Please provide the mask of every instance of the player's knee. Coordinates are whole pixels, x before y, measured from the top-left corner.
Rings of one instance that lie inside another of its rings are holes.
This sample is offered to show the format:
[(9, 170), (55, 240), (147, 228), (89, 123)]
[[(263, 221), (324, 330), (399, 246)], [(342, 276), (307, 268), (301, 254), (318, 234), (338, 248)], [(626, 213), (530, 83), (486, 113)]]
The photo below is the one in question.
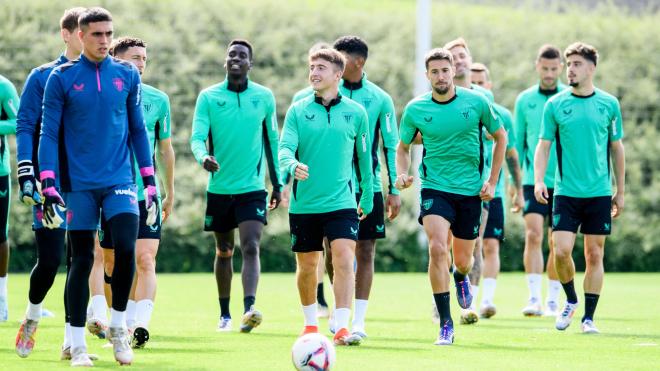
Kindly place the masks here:
[(485, 257), (489, 257), (497, 255), (499, 252), (499, 245), (497, 241), (498, 240), (491, 239), (487, 239), (484, 241), (483, 252), (483, 253)]
[(448, 246), (446, 240), (442, 239), (433, 239), (429, 241), (429, 254), (430, 260), (439, 264), (447, 261), (448, 257)]
[(250, 239), (251, 240), (244, 241), (242, 245), (241, 251), (244, 258), (245, 259), (254, 259), (258, 258), (259, 254), (259, 244), (258, 240)]
[(543, 238), (543, 233), (535, 229), (527, 229), (526, 234), (526, 238), (528, 242), (528, 248), (540, 248)]
[(356, 257), (358, 261), (364, 263), (368, 263), (372, 262), (375, 257), (375, 248), (374, 244), (367, 243), (365, 244), (360, 244), (356, 250)]
[(590, 246), (592, 247), (587, 247), (585, 250), (585, 256), (586, 264), (592, 266), (598, 266), (602, 264), (603, 259), (604, 255), (602, 250), (600, 247), (596, 246)]
[(560, 260), (572, 259), (572, 253), (570, 248), (567, 248), (555, 246), (554, 253), (555, 259)]
[(233, 248), (230, 248), (226, 246), (223, 248), (216, 246), (216, 256), (220, 258), (231, 258), (233, 255)]
[(138, 256), (136, 260), (137, 266), (137, 270), (142, 274), (151, 272), (155, 272), (155, 258), (150, 254), (145, 253)]

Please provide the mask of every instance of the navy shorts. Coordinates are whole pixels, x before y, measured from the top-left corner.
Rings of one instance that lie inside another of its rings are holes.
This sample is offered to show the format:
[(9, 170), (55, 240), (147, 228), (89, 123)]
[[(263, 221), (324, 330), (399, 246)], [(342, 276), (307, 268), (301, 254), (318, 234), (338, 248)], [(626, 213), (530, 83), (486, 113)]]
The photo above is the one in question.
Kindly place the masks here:
[(429, 189), (422, 189), (421, 194), (420, 217), (419, 215), (418, 222), (423, 225), (423, 218), (428, 215), (437, 215), (442, 217), (450, 222), (453, 235), (458, 238), (468, 240), (472, 240), (478, 238), (482, 209), (482, 201), (479, 196), (468, 196)]
[(550, 218), (553, 208), (553, 204), (554, 188), (548, 188), (548, 204), (544, 205), (538, 202), (535, 197), (534, 192), (534, 185), (523, 185), (523, 193), (524, 199), (523, 216), (532, 213), (536, 213), (548, 218), (548, 226), (551, 227), (552, 225)]
[(265, 226), (267, 223), (267, 199), (268, 195), (265, 190), (257, 191), (234, 195), (218, 194), (207, 192), (207, 205), (204, 224), (204, 231), (212, 231), (222, 233), (228, 232), (238, 227), (238, 224), (250, 220), (261, 221)]
[(483, 238), (490, 238), (499, 240), (500, 242), (504, 241), (504, 212), (503, 199), (500, 197), (496, 197), (489, 202), (489, 211)]
[[(366, 240), (383, 239), (386, 235), (385, 228), (384, 203), (383, 194), (380, 192), (375, 192), (373, 199), (373, 210), (365, 219), (359, 222), (359, 227), (358, 240)], [(357, 194), (356, 199), (359, 202), (361, 194)]]
[(67, 230), (97, 230), (99, 227), (100, 213), (102, 208), (105, 218), (110, 219), (116, 215), (124, 213), (128, 213), (139, 215), (136, 186), (135, 184), (125, 184), (106, 188), (83, 191), (75, 191), (63, 193), (63, 197), (67, 207)]
[(336, 239), (347, 239), (357, 241), (359, 228), (359, 219), (356, 209), (343, 209), (335, 211), (315, 214), (289, 214), (289, 219), (291, 235), (291, 241), (292, 251), (302, 253), (306, 252), (323, 251), (323, 238), (327, 237), (328, 241), (331, 242)]
[(611, 196), (607, 196), (584, 198), (578, 198), (566, 196), (555, 196), (552, 218), (552, 227), (554, 231), (567, 231), (577, 233), (580, 226), (580, 233), (594, 235), (610, 235), (611, 231)]
[[(137, 239), (155, 239), (160, 240), (161, 236), (161, 209), (159, 206), (158, 211), (159, 215), (157, 216), (155, 224), (149, 227), (146, 223), (147, 216), (146, 203), (144, 200), (138, 202), (139, 208), (139, 223)], [(99, 231), (99, 242), (101, 247), (111, 249), (114, 247), (109, 226), (108, 219), (106, 219), (104, 213), (102, 214)]]

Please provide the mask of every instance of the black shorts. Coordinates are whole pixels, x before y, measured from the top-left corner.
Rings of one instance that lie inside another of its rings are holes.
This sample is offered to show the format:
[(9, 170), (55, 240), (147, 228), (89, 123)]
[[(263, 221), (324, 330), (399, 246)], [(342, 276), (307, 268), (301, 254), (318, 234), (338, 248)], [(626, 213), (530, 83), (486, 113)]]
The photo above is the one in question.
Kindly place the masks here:
[(9, 174), (4, 176), (0, 176), (0, 244), (6, 241), (8, 237), (8, 227), (9, 215), (11, 192), (11, 188)]
[(489, 204), (488, 220), (487, 218), (483, 239), (490, 238), (499, 240), (500, 242), (504, 241), (504, 212), (503, 199), (500, 197), (492, 199), (488, 204)]
[(261, 221), (265, 226), (267, 223), (267, 199), (268, 195), (266, 191), (261, 190), (236, 195), (218, 194), (207, 192), (207, 205), (204, 223), (204, 231), (212, 231), (222, 233), (228, 232), (236, 228), (240, 223), (250, 220)]
[[(146, 223), (147, 215), (146, 204), (144, 200), (138, 202), (139, 212), (139, 223), (137, 239), (152, 239), (161, 240), (161, 227), (162, 229), (161, 221), (161, 207), (158, 208), (158, 213), (155, 224), (149, 227)], [(100, 245), (102, 248), (111, 249), (114, 247), (108, 222), (102, 212), (101, 219), (100, 228), (98, 232)]]
[(553, 208), (553, 202), (554, 188), (548, 188), (548, 204), (544, 205), (539, 203), (536, 199), (534, 193), (534, 185), (523, 185), (523, 195), (524, 199), (523, 216), (532, 213), (536, 213), (548, 218), (548, 226), (551, 227), (552, 225), (550, 218)]
[(580, 225), (580, 233), (594, 235), (610, 235), (611, 231), (611, 197), (607, 196), (584, 198), (578, 198), (566, 196), (555, 196), (552, 218), (552, 227), (554, 231), (568, 231), (576, 234)]
[(356, 209), (342, 209), (336, 211), (314, 214), (289, 214), (289, 219), (291, 234), (291, 241), (292, 251), (297, 252), (306, 252), (323, 251), (323, 238), (327, 237), (328, 241), (331, 242), (336, 239), (348, 239), (357, 241), (359, 228), (359, 219)]
[[(365, 219), (359, 222), (358, 240), (366, 240), (383, 239), (386, 235), (385, 229), (384, 204), (383, 194), (380, 192), (375, 192), (373, 199), (373, 210)], [(355, 198), (359, 201), (361, 194), (358, 193)]]
[(482, 201), (479, 196), (468, 196), (429, 189), (422, 189), (421, 194), (420, 215), (417, 221), (423, 225), (423, 217), (427, 215), (439, 215), (450, 222), (453, 235), (461, 239), (472, 240), (478, 238), (482, 209)]

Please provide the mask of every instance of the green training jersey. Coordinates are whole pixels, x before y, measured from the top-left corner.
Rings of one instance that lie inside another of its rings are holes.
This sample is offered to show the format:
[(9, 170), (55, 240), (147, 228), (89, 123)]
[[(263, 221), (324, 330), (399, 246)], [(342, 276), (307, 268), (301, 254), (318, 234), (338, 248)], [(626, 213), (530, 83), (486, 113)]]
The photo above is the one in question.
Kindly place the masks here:
[(585, 198), (590, 197), (609, 196), (612, 192), (611, 175), (609, 153), (610, 143), (623, 138), (623, 127), (619, 101), (613, 96), (597, 88), (591, 96), (577, 96), (567, 89), (549, 99), (544, 108), (540, 139), (556, 141), (557, 167), (554, 195)]
[(482, 135), (482, 126), (491, 134), (499, 129), (500, 124), (489, 102), (484, 95), (456, 86), (456, 95), (447, 102), (440, 102), (433, 99), (431, 92), (421, 95), (407, 104), (402, 117), (400, 129), (401, 142), (411, 144), (417, 133), (421, 133), (424, 146), (423, 158), (419, 169), (423, 188), (470, 196), (478, 195), (488, 174), (484, 170), (484, 147)]
[[(142, 83), (142, 106), (149, 143), (152, 150), (154, 164), (156, 164), (155, 154), (157, 151), (157, 141), (167, 139), (171, 137), (170, 109), (170, 103), (167, 94), (149, 85)], [(136, 182), (139, 190), (142, 190), (144, 186), (141, 177), (137, 177)], [(139, 173), (139, 166), (134, 159), (134, 167), (137, 175)], [(138, 194), (138, 200), (143, 202), (144, 196), (141, 191)], [(160, 197), (160, 188), (159, 183), (156, 179), (156, 184), (158, 196)]]
[(480, 86), (476, 84), (471, 84), (471, 90), (479, 92), (483, 94), (488, 100), (491, 104), (495, 103), (494, 98), (493, 92)]
[[(508, 134), (506, 150), (508, 151), (515, 147), (515, 135), (513, 131), (513, 121), (511, 113), (507, 108), (494, 102), (493, 108), (502, 126)], [(485, 146), (486, 168), (485, 173), (490, 172), (492, 163), (494, 144), (494, 140), (486, 138), (484, 133)], [(495, 191), (494, 197), (504, 198), (506, 193), (505, 190), (505, 177), (503, 176), (504, 168), (504, 164), (500, 171), (500, 173)]]
[(357, 83), (351, 83), (344, 80), (340, 83), (339, 90), (342, 95), (356, 101), (364, 107), (367, 113), (369, 122), (369, 133), (372, 141), (371, 148), (373, 187), (374, 193), (383, 192), (382, 187), (380, 159), (378, 154), (379, 144), (379, 139), (382, 138), (385, 161), (387, 172), (387, 194), (399, 195), (399, 191), (394, 186), (396, 179), (396, 169), (395, 165), (396, 155), (396, 148), (398, 141), (398, 131), (394, 106), (392, 99), (385, 91), (367, 79), (366, 74), (363, 74), (363, 78)]
[[(542, 90), (538, 84), (531, 87), (520, 93), (516, 100), (514, 110), (514, 124), (516, 140), (516, 147), (519, 153), (522, 173), (522, 185), (534, 185), (534, 156), (541, 129), (541, 124), (543, 116), (543, 108), (548, 99), (560, 91), (564, 90), (567, 87), (559, 82), (556, 90)], [(555, 173), (557, 164), (555, 146), (553, 143), (550, 153), (547, 170), (545, 176), (545, 182), (548, 187), (552, 188), (555, 183)]]
[(310, 95), (314, 95), (314, 89), (310, 86), (300, 90), (294, 94), (291, 104), (295, 103), (300, 100)]
[(7, 142), (6, 135), (12, 134), (16, 134), (16, 122), (17, 112), (19, 105), (19, 98), (15, 86), (7, 79), (4, 76), (0, 75), (0, 176), (7, 176), (10, 172), (10, 156), (9, 147)]
[(356, 156), (362, 194), (360, 204), (366, 214), (373, 209), (373, 192), (371, 155), (371, 142), (367, 114), (362, 106), (354, 101), (340, 95), (327, 106), (323, 105), (321, 99), (312, 94), (295, 103), (290, 107), (287, 113), (280, 143), (280, 162), (281, 172), (294, 176), (296, 167), (301, 163), (309, 167), (309, 176), (305, 181), (293, 180), (289, 213), (300, 214), (319, 214), (344, 209), (356, 209), (355, 191), (353, 181), (353, 158)]
[[(191, 138), (191, 148), (196, 159), (201, 165), (206, 156), (214, 156), (219, 165), (219, 171), (209, 174), (208, 192), (219, 194), (240, 194), (254, 191), (265, 190), (265, 163), (268, 162), (268, 171), (274, 190), (280, 191), (282, 184), (277, 168), (278, 150), (278, 129), (275, 99), (270, 89), (248, 80), (247, 85), (235, 90), (230, 89), (227, 80), (203, 90), (199, 95), (195, 109)], [(206, 144), (207, 138), (209, 143), (208, 150)]]

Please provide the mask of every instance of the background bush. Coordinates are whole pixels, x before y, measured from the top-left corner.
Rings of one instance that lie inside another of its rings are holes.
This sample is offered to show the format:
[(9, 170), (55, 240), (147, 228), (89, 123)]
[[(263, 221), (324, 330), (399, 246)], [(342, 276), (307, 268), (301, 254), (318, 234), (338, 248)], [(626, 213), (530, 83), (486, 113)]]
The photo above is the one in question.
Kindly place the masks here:
[[(149, 62), (144, 81), (170, 94), (174, 132), (173, 143), (177, 154), (175, 211), (165, 226), (158, 261), (158, 271), (211, 271), (214, 251), (212, 237), (202, 231), (207, 175), (194, 161), (188, 143), (195, 100), (200, 90), (225, 78), (223, 65), (226, 45), (233, 37), (247, 38), (253, 43), (255, 64), (250, 78), (271, 88), (275, 93), (281, 122), (294, 92), (306, 86), (306, 51), (314, 43), (322, 40), (330, 42), (344, 34), (358, 34), (369, 43), (370, 55), (366, 69), (370, 78), (393, 96), (400, 117), (402, 108), (412, 97), (414, 66), (415, 3), (411, 1), (285, 1), (146, 1), (110, 0), (93, 2), (81, 1), (83, 6), (102, 5), (113, 13), (116, 35), (134, 35), (148, 41)], [(607, 270), (632, 271), (660, 271), (660, 252), (659, 209), (660, 165), (658, 161), (660, 74), (656, 58), (660, 56), (657, 6), (646, 11), (637, 7), (634, 16), (615, 6), (585, 9), (580, 7), (467, 5), (443, 1), (433, 3), (433, 46), (440, 46), (459, 35), (466, 38), (476, 61), (486, 63), (491, 69), (496, 100), (511, 108), (517, 94), (537, 80), (532, 66), (538, 46), (547, 42), (563, 47), (576, 40), (588, 42), (598, 47), (602, 59), (596, 75), (597, 86), (616, 95), (622, 103), (627, 157), (626, 211), (614, 224), (614, 234), (608, 239), (605, 260)], [(19, 90), (31, 68), (54, 59), (62, 50), (58, 22), (66, 3), (25, 0), (20, 2), (0, 2), (0, 72), (14, 82)], [(379, 242), (376, 266), (379, 271), (421, 271), (426, 269), (427, 259), (426, 248), (418, 238), (419, 227), (412, 210), (413, 192), (405, 192), (403, 214), (393, 223), (388, 225), (388, 239)], [(290, 252), (286, 210), (278, 209), (270, 215), (262, 245), (262, 270), (267, 271), (293, 271), (295, 262)], [(35, 252), (29, 210), (14, 199), (11, 216), (12, 271), (28, 271), (34, 262)], [(522, 270), (523, 220), (517, 215), (507, 215), (507, 238), (501, 250), (502, 270)], [(579, 269), (584, 266), (580, 240), (574, 254)]]

